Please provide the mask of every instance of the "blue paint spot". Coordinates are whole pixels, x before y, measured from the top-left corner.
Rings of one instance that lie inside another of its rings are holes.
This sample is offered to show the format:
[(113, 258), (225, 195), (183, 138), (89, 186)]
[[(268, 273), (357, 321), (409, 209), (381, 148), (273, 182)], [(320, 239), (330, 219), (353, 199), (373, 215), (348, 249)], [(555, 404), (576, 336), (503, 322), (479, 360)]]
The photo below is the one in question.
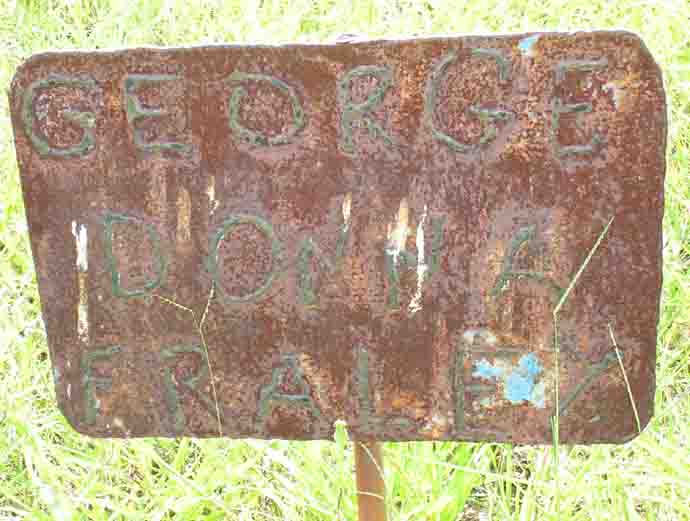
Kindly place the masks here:
[(536, 407), (541, 408), (545, 408), (545, 383), (542, 381), (535, 385), (532, 391), (530, 400)]
[(536, 383), (537, 377), (543, 372), (543, 367), (536, 355), (532, 353), (527, 353), (521, 357), (516, 367), (508, 368), (492, 364), (484, 358), (475, 364), (475, 369), (473, 376), (491, 380), (502, 381), (504, 398), (514, 404), (527, 401), (539, 408), (545, 407), (545, 386), (543, 382)]
[(541, 35), (534, 35), (523, 39), (518, 43), (518, 47), (522, 53), (528, 56), (533, 56), (532, 46), (537, 42)]
[(505, 389), (504, 394), (505, 398), (513, 403), (517, 403), (521, 401), (530, 400), (532, 391), (534, 386), (534, 381), (521, 375), (516, 372), (512, 372), (505, 381)]
[(502, 368), (491, 365), (486, 359), (482, 359), (482, 360), (475, 364), (475, 370), (473, 374), (474, 377), (479, 377), (487, 379), (497, 379), (502, 377), (504, 372)]
[(543, 369), (539, 361), (534, 353), (531, 353), (524, 355), (520, 358), (518, 370), (523, 373), (529, 376), (533, 379), (541, 373)]

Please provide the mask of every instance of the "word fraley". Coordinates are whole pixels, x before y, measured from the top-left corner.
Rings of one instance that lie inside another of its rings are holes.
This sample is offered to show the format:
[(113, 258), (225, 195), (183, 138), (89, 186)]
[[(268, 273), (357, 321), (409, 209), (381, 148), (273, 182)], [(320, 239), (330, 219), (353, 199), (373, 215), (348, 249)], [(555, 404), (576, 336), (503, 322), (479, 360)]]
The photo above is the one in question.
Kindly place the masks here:
[(42, 54), (28, 60), (14, 78), (10, 99), (19, 165), (59, 405), (76, 430), (94, 436), (215, 436), (302, 439), (329, 439), (335, 420), (344, 419), (356, 440), (481, 440), (551, 443), (551, 417), (559, 411), (561, 442), (619, 442), (631, 439), (653, 414), (654, 354), (660, 288), (666, 104), (659, 70), (639, 38), (625, 31), (470, 37), (272, 47), (231, 46)]

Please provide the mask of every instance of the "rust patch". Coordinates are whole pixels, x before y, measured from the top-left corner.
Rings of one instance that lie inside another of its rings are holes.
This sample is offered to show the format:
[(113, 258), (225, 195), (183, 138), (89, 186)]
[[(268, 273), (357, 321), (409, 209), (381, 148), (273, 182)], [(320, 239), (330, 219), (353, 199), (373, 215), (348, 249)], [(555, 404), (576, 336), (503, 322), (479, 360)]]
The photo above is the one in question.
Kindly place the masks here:
[[(347, 42), (325, 45), (266, 47), (241, 46), (51, 53), (34, 56), (15, 74), (10, 97), (18, 159), (59, 405), (76, 430), (96, 437), (197, 436), (331, 438), (335, 420), (344, 419), (357, 440), (490, 440), (550, 444), (549, 419), (555, 410), (555, 376), (558, 372), (562, 443), (622, 442), (638, 431), (628, 394), (632, 394), (643, 426), (652, 416), (656, 333), (659, 308), (666, 110), (660, 70), (638, 37), (624, 31)], [(613, 224), (560, 312), (558, 330), (554, 331), (553, 309), (611, 217)], [(612, 325), (630, 386), (629, 393), (609, 334)]]

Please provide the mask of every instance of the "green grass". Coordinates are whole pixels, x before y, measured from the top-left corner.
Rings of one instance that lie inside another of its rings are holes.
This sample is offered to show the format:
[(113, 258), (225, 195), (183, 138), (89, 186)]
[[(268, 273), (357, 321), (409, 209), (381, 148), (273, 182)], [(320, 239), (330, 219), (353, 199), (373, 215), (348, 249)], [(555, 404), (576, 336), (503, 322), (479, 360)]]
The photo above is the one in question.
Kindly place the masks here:
[[(664, 286), (658, 344), (656, 415), (642, 435), (626, 446), (558, 447), (558, 489), (552, 449), (489, 444), (437, 443), (385, 444), (386, 476), (390, 520), (469, 520), (690, 520), (690, 116), (690, 5), (686, 0), (638, 1), (612, 6), (605, 0), (550, 0), (528, 3), (523, 0), (415, 1), (240, 0), (193, 3), (180, 0), (149, 0), (134, 7), (126, 0), (25, 1), (0, 3), (0, 82), (6, 89), (17, 65), (32, 53), (47, 49), (123, 47), (143, 44), (172, 45), (224, 42), (324, 41), (346, 32), (378, 36), (587, 28), (624, 28), (639, 32), (663, 69), (670, 108), (670, 127), (664, 232)], [(356, 520), (352, 446), (340, 435), (335, 442), (304, 443), (213, 440), (93, 440), (74, 433), (57, 410), (19, 186), (6, 97), (0, 96), (0, 369), (0, 519), (49, 520)]]

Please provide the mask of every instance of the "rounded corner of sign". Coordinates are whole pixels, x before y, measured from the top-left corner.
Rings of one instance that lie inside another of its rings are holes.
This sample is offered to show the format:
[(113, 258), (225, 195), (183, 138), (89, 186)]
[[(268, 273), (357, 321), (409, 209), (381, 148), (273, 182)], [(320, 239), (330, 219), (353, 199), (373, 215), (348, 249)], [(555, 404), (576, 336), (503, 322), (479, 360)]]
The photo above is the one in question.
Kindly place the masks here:
[(10, 82), (10, 92), (12, 95), (18, 92), (19, 85), (26, 76), (30, 75), (30, 71), (43, 61), (55, 54), (54, 52), (41, 52), (33, 54), (23, 59), (19, 65), (16, 68)]
[(614, 441), (615, 444), (622, 445), (626, 445), (634, 441), (643, 435), (650, 427), (652, 418), (653, 418), (653, 413), (650, 412), (646, 417), (640, 419), (640, 423), (635, 425), (635, 428), (630, 432), (622, 432), (620, 437)]
[(646, 46), (642, 37), (639, 33), (632, 29), (626, 28), (622, 28), (617, 31), (620, 35), (629, 40), (635, 44), (641, 47), (646, 47)]
[(644, 40), (642, 35), (633, 30), (625, 28), (620, 30), (619, 33), (631, 46), (636, 49), (654, 65), (657, 77), (662, 77), (662, 69)]
[(68, 407), (64, 403), (58, 402), (58, 407), (62, 415), (70, 427), (79, 434), (91, 437), (103, 437), (95, 433), (90, 430), (88, 425), (75, 416), (73, 411)]
[(10, 102), (10, 107), (13, 107), (22, 96), (23, 88), (22, 86), (23, 80), (28, 74), (27, 69), (30, 68), (34, 59), (35, 55), (26, 59), (16, 68), (9, 84), (9, 88), (6, 92)]

